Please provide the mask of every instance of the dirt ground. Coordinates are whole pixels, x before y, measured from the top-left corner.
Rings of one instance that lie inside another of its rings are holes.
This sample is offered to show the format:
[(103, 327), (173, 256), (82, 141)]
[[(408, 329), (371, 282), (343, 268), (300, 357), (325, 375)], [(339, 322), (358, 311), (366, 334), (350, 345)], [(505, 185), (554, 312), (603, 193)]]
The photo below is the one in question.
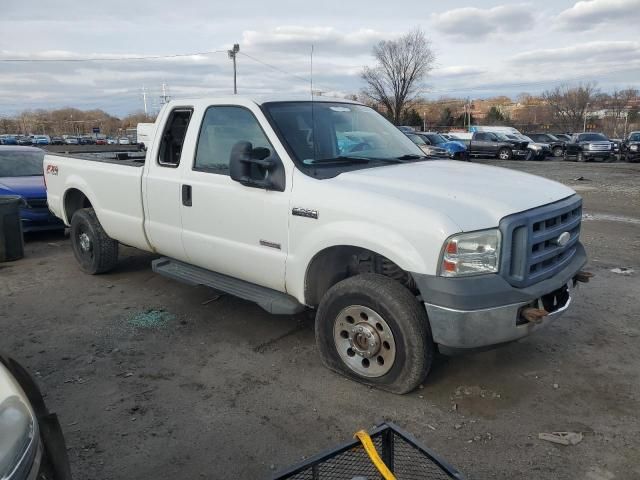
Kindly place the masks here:
[[(0, 350), (11, 354), (36, 375), (51, 409), (61, 416), (75, 479), (264, 479), (282, 468), (352, 437), (355, 431), (389, 419), (409, 431), (472, 479), (578, 479), (601, 480), (640, 479), (640, 164), (604, 164), (488, 162), (539, 174), (573, 186), (584, 198), (583, 240), (590, 256), (589, 268), (597, 277), (581, 288), (572, 310), (548, 328), (528, 338), (492, 351), (439, 359), (423, 388), (402, 397), (371, 389), (338, 376), (322, 367), (315, 347), (311, 315), (271, 316), (253, 304), (203, 288), (189, 287), (158, 276), (150, 270), (151, 255), (124, 247), (117, 270), (107, 275), (87, 276), (79, 272), (67, 237), (55, 233), (28, 236), (25, 259), (0, 265)], [(581, 431), (585, 439), (575, 446), (560, 446), (537, 439), (540, 432)], [(633, 267), (636, 273), (625, 275), (610, 272), (617, 267)]]

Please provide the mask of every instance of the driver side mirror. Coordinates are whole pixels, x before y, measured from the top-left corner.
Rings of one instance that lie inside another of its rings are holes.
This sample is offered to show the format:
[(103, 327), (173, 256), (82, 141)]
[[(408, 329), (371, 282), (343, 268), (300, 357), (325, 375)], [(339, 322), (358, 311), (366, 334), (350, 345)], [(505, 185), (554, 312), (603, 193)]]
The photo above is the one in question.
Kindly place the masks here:
[(284, 191), (285, 187), (285, 178), (284, 167), (281, 160), (276, 153), (267, 148), (261, 147), (254, 148), (250, 142), (244, 141), (240, 141), (233, 146), (230, 155), (229, 167), (231, 179), (248, 187), (259, 188), (267, 190)]

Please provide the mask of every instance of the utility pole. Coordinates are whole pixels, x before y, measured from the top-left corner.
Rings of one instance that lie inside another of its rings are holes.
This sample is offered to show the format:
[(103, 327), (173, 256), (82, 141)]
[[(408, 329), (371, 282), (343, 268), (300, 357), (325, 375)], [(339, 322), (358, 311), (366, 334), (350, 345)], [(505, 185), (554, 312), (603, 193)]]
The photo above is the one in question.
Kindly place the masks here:
[(166, 83), (163, 82), (161, 87), (162, 91), (162, 93), (160, 96), (160, 101), (161, 105), (163, 105), (169, 102), (169, 96), (167, 92), (167, 87)]
[(144, 108), (145, 115), (149, 114), (148, 113), (147, 104), (147, 95), (146, 90), (144, 84), (142, 88), (142, 93)]
[(427, 132), (426, 131), (427, 129), (426, 126), (426, 119), (427, 113), (425, 110), (423, 113), (423, 131)]
[(236, 58), (237, 54), (240, 50), (239, 44), (235, 43), (237, 44), (234, 44), (232, 49), (228, 50), (228, 55), (231, 60), (232, 58), (233, 64), (233, 93), (237, 95), (237, 77)]
[(588, 102), (585, 107), (584, 117), (583, 126), (583, 132), (586, 132), (586, 126), (587, 116), (588, 108), (590, 104)]

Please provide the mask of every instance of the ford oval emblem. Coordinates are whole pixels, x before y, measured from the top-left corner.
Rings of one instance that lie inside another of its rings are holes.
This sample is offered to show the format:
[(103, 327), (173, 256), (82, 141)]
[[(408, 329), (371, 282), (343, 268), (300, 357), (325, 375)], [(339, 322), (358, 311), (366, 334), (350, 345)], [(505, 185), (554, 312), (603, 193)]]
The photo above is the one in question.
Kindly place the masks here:
[(569, 241), (571, 237), (570, 233), (565, 231), (557, 237), (555, 243), (560, 246), (566, 246)]

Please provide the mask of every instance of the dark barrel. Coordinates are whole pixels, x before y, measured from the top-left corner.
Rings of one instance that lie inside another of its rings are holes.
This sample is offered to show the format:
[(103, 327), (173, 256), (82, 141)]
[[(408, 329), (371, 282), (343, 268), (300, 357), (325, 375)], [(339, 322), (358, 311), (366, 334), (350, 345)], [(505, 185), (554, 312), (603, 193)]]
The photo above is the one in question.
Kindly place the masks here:
[(18, 196), (0, 196), (0, 262), (18, 260), (24, 256), (23, 236), (20, 215), (20, 207), (23, 202), (22, 198)]

